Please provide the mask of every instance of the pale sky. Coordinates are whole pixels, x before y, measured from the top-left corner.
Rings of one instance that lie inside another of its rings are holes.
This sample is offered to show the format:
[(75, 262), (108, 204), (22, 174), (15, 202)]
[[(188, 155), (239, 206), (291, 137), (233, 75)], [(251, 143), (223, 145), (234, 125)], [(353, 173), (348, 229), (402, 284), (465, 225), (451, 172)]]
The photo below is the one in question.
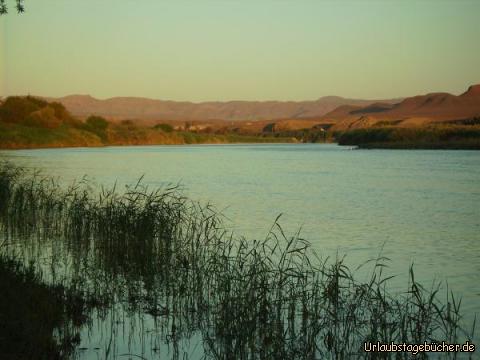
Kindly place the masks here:
[(459, 94), (470, 84), (480, 83), (480, 1), (402, 0), (361, 1), (281, 0), (197, 1), (57, 0), (25, 0), (26, 14), (16, 15), (13, 0), (7, 0), (11, 13), (0, 18), (0, 95), (29, 94), (58, 97), (73, 94), (88, 94), (100, 98), (119, 96), (136, 96), (183, 101), (230, 100), (311, 100), (328, 95), (373, 99), (407, 96), (436, 91), (444, 91)]

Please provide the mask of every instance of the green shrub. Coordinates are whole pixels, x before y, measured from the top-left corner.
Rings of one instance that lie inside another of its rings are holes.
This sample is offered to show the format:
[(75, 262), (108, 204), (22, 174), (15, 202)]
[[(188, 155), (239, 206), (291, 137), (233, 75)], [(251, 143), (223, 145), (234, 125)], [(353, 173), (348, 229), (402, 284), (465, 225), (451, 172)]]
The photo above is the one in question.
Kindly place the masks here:
[(107, 135), (106, 131), (109, 125), (108, 121), (102, 117), (93, 115), (89, 117), (88, 117), (85, 123), (85, 130), (89, 131), (95, 134), (103, 141), (107, 141)]
[(104, 131), (108, 128), (108, 121), (102, 117), (100, 116), (91, 116), (87, 118), (86, 123), (86, 124), (89, 128), (97, 130)]
[(168, 133), (173, 132), (174, 130), (174, 129), (170, 124), (162, 123), (163, 124), (158, 124), (154, 126), (154, 128), (165, 132)]

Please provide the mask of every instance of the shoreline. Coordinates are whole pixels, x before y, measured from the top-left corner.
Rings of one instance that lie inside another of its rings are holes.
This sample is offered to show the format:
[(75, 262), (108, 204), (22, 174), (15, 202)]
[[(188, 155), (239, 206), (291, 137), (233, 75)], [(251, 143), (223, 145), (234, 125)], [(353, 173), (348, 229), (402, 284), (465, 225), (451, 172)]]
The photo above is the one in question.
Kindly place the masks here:
[[(374, 143), (370, 144), (356, 144), (351, 146), (357, 146), (357, 149), (370, 150), (440, 150), (467, 151), (465, 150), (474, 151), (480, 151), (480, 145), (474, 144), (471, 146), (467, 146), (459, 144), (447, 144), (449, 143), (441, 144), (413, 144), (409, 143), (405, 144), (401, 143)], [(341, 145), (344, 146), (350, 146), (348, 145)]]
[[(69, 149), (108, 148), (133, 147), (154, 147), (158, 146), (167, 147), (175, 147), (198, 146), (218, 146), (233, 145), (231, 146), (240, 145), (269, 145), (276, 144), (280, 145), (303, 144), (308, 144), (310, 143), (294, 142), (295, 141), (287, 142), (283, 141), (275, 142), (262, 141), (260, 142), (232, 142), (192, 143), (170, 144), (163, 143), (155, 144), (113, 144), (85, 146), (86, 145), (71, 146), (73, 145), (61, 146), (38, 146), (9, 148), (5, 148), (0, 146), (0, 151), (36, 150), (57, 149)], [(338, 144), (333, 142), (329, 143), (328, 142), (324, 144)]]
[(261, 142), (226, 142), (198, 143), (168, 144), (164, 143), (154, 144), (120, 144), (96, 145), (88, 146), (82, 145), (74, 146), (70, 145), (64, 146), (47, 146), (11, 147), (5, 148), (0, 146), (0, 151), (5, 152), (27, 150), (72, 149), (88, 149), (93, 148), (97, 149), (110, 148), (137, 147), (195, 147), (218, 146), (236, 146), (259, 145), (303, 145), (312, 144), (323, 145), (327, 144), (332, 145), (337, 145), (340, 147), (349, 147), (349, 150), (429, 150), (433, 151), (438, 150), (463, 151), (480, 151), (480, 146), (476, 145), (472, 146), (464, 146), (456, 144), (415, 144), (385, 143), (363, 144), (342, 144), (338, 142), (307, 143), (301, 142), (288, 142), (284, 141), (274, 142), (263, 141)]

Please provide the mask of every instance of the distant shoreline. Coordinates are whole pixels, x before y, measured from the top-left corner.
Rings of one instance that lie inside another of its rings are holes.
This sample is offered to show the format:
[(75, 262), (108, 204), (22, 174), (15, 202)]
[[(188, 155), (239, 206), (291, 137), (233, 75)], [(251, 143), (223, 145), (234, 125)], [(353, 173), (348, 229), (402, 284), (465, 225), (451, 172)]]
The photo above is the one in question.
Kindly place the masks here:
[(339, 132), (334, 136), (340, 145), (353, 145), (365, 149), (420, 149), (443, 150), (480, 150), (480, 125), (475, 123), (471, 125), (443, 124), (438, 124), (414, 128), (404, 128), (387, 126), (366, 128), (349, 130), (343, 132)]
[[(336, 142), (340, 145), (357, 146), (361, 148), (398, 149), (457, 149), (480, 150), (480, 116), (440, 122), (434, 122), (413, 126), (402, 126), (403, 121), (372, 121), (363, 117), (349, 124), (339, 123), (334, 126), (330, 123), (307, 122), (280, 121), (266, 124), (261, 123), (243, 128), (239, 126), (196, 124), (187, 121), (183, 125), (166, 123), (158, 123), (151, 125), (139, 124), (132, 120), (110, 121), (100, 116), (92, 115), (85, 120), (81, 120), (71, 115), (64, 105), (29, 96), (25, 97), (10, 97), (0, 104), (0, 149), (8, 150), (58, 148), (121, 146), (218, 144), (300, 143), (313, 143)], [(468, 99), (475, 97), (477, 86), (461, 96)]]
[(472, 150), (476, 151), (480, 150), (480, 144), (460, 144), (438, 143), (425, 144), (419, 143), (420, 144), (408, 143), (373, 143), (371, 144), (362, 144), (356, 145), (359, 149), (382, 150)]
[[(273, 144), (280, 145), (305, 144), (314, 144), (313, 142), (307, 143), (296, 141), (286, 141), (290, 139), (279, 139), (279, 141), (256, 141), (234, 142), (215, 142), (193, 143), (160, 143), (154, 144), (150, 143), (126, 144), (81, 145), (54, 145), (34, 146), (3, 147), (0, 143), (0, 151), (36, 150), (55, 149), (73, 149), (106, 148), (137, 147), (150, 147), (159, 146), (170, 147), (174, 146), (178, 147), (197, 146), (217, 146), (240, 145), (269, 145)], [(407, 143), (393, 142), (371, 143), (349, 144), (332, 141), (328, 142), (316, 143), (315, 144), (336, 144), (343, 147), (352, 146), (364, 150), (469, 150), (476, 151), (480, 150), (480, 143), (443, 143), (439, 142), (435, 143)]]
[[(290, 139), (287, 139), (280, 138), (279, 141), (256, 141), (234, 142), (214, 142), (192, 143), (160, 143), (154, 144), (150, 143), (124, 144), (114, 144), (92, 145), (55, 145), (57, 144), (49, 145), (34, 145), (30, 146), (23, 144), (16, 147), (4, 147), (0, 143), (0, 151), (34, 150), (51, 149), (65, 149), (72, 148), (70, 149), (89, 148), (111, 148), (122, 147), (163, 146), (213, 146), (236, 145), (250, 145), (254, 144), (259, 145), (282, 144), (302, 144), (301, 142), (291, 141), (286, 141)], [(272, 139), (268, 138), (266, 139), (270, 140)]]

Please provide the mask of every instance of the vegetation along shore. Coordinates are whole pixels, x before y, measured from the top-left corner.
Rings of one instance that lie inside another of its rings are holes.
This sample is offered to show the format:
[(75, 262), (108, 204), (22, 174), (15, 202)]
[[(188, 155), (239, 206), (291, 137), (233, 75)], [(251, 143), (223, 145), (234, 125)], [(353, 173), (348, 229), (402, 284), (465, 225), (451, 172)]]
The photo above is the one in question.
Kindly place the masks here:
[[(421, 149), (480, 149), (480, 85), (475, 85), (459, 96), (441, 93), (394, 100), (387, 100), (374, 104), (339, 98), (343, 101), (358, 105), (341, 105), (320, 116), (293, 118), (242, 120), (226, 120), (238, 111), (248, 117), (264, 114), (266, 108), (279, 107), (273, 115), (279, 116), (288, 104), (224, 103), (224, 107), (230, 109), (228, 113), (214, 112), (224, 118), (199, 120), (184, 108), (180, 107), (186, 119), (193, 118), (198, 120), (178, 120), (179, 114), (166, 113), (172, 118), (166, 117), (163, 102), (159, 101), (162, 106), (154, 112), (156, 101), (145, 99), (130, 99), (127, 103), (135, 108), (125, 111), (125, 99), (98, 100), (88, 97), (65, 97), (55, 101), (29, 96), (23, 97), (15, 96), (0, 100), (0, 148), (7, 149), (128, 145), (249, 143), (314, 143), (333, 142), (342, 145), (353, 145), (363, 148)], [(119, 114), (136, 114), (138, 118), (118, 118)], [(200, 113), (208, 117), (205, 103)], [(147, 118), (139, 106), (146, 106)], [(77, 113), (73, 116), (69, 108)], [(253, 113), (247, 111), (251, 106)]]
[(93, 115), (83, 119), (79, 119), (71, 115), (62, 104), (55, 102), (48, 102), (39, 98), (28, 96), (26, 97), (9, 97), (0, 104), (0, 148), (7, 149), (38, 148), (103, 146), (116, 145), (145, 145), (168, 144), (243, 143), (297, 142), (295, 139), (270, 135), (243, 134), (219, 129), (215, 131), (206, 130), (201, 132), (194, 131), (194, 127), (187, 122), (180, 127), (174, 128), (171, 124), (162, 123), (151, 125), (143, 125), (131, 120), (109, 121), (102, 117)]
[(411, 149), (451, 149), (480, 150), (480, 118), (474, 118), (474, 119), (445, 124), (436, 124), (418, 128), (405, 128), (386, 126), (352, 130), (335, 133), (335, 137), (340, 145), (355, 145), (361, 148)]

